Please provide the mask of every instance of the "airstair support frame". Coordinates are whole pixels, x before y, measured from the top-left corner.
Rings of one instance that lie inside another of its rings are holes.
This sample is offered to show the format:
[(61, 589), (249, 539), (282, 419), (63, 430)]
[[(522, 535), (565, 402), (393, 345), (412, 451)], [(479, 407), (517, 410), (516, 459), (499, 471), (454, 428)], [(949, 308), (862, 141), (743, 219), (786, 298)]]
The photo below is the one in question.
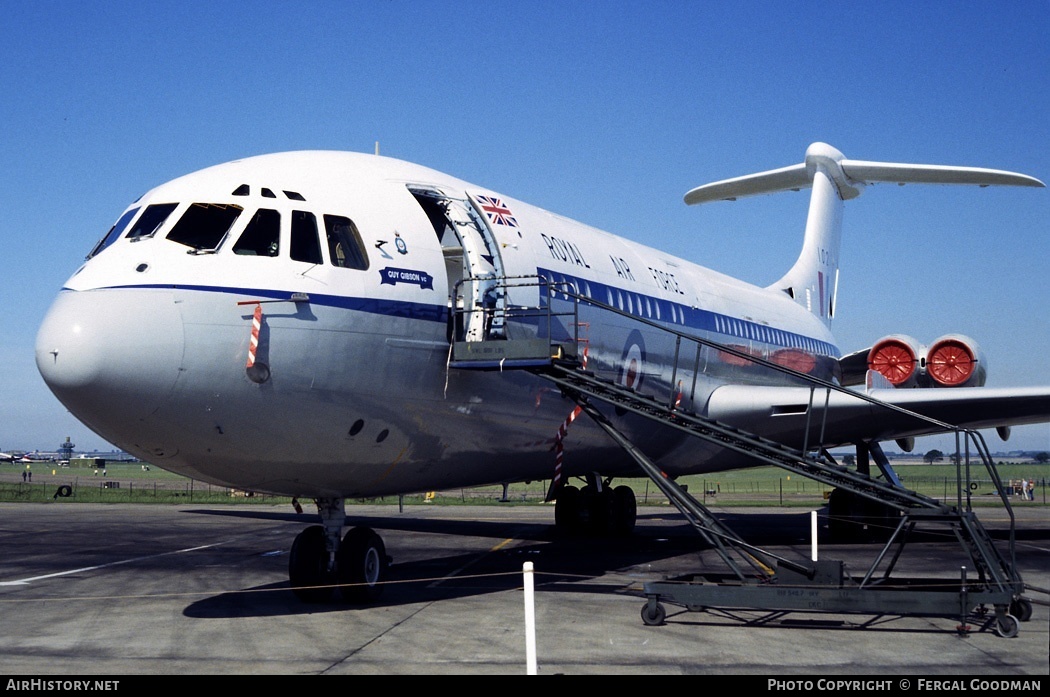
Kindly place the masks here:
[(725, 563), (742, 582), (747, 578), (730, 554), (730, 548), (734, 549), (760, 574), (767, 579), (773, 578), (777, 564), (791, 568), (798, 573), (811, 578), (814, 573), (813, 569), (777, 556), (746, 543), (734, 532), (719, 520), (704, 506), (664, 473), (639, 449), (618, 431), (600, 411), (581, 394), (570, 391), (570, 396), (615, 442), (623, 448), (710, 545), (714, 547)]
[[(953, 531), (971, 558), (982, 580), (987, 579), (997, 587), (1021, 589), (1023, 585), (1013, 563), (1003, 559), (985, 530), (971, 512), (957, 512), (938, 501), (915, 492), (901, 489), (838, 465), (831, 465), (780, 444), (700, 416), (667, 409), (662, 403), (565, 366), (554, 363), (547, 369), (530, 371), (545, 376), (578, 402), (598, 424), (639, 463), (643, 470), (663, 491), (668, 480), (655, 466), (645, 467), (638, 459), (639, 451), (582, 396), (586, 395), (632, 411), (700, 438), (818, 481), (845, 489), (892, 506), (904, 513), (897, 530), (914, 521), (944, 522), (953, 525)], [(693, 503), (687, 505), (702, 508), (701, 504), (684, 492), (680, 493)], [(696, 519), (705, 519), (693, 513), (685, 514), (696, 527)], [(899, 538), (896, 533), (886, 546), (887, 550)], [(681, 509), (678, 496), (668, 496)], [(726, 539), (737, 538), (730, 532)]]
[[(964, 435), (966, 479), (968, 483), (971, 442), (994, 482), (1000, 482), (982, 437), (976, 431), (967, 431), (749, 354), (720, 343), (690, 335), (631, 314), (577, 293), (571, 286), (557, 285), (542, 277), (516, 277), (512, 282), (538, 285), (547, 292), (546, 305), (535, 308), (507, 308), (508, 318), (514, 311), (524, 316), (546, 316), (549, 343), (536, 349), (543, 353), (515, 366), (498, 365), (525, 369), (558, 385), (566, 395), (572, 397), (606, 433), (626, 451), (726, 561), (740, 579), (740, 567), (730, 560), (727, 544), (734, 546), (744, 559), (768, 576), (773, 560), (810, 579), (816, 570), (781, 560), (768, 552), (748, 545), (711, 515), (709, 511), (672, 481), (605, 418), (590, 400), (596, 400), (621, 408), (758, 460), (892, 507), (904, 513), (898, 527), (864, 579), (868, 583), (893, 544), (899, 540), (900, 546), (884, 573), (884, 580), (891, 572), (916, 521), (947, 522), (974, 563), (982, 581), (1001, 592), (1019, 597), (1025, 587), (1016, 571), (1014, 548), (1014, 516), (1001, 486), (996, 487), (1010, 516), (1010, 561), (1006, 561), (970, 509), (969, 491), (962, 481), (963, 456), (957, 459), (958, 508), (893, 484), (895, 476), (886, 483), (838, 464), (824, 452), (822, 444), (808, 444), (809, 422), (802, 451), (699, 415), (675, 409), (674, 396), (682, 340), (710, 347), (793, 376), (811, 385), (807, 420), (813, 412), (816, 388), (840, 391), (886, 409), (895, 410), (957, 434), (957, 454), (961, 449), (960, 437)], [(578, 332), (566, 344), (554, 345), (550, 331), (554, 316), (572, 316), (574, 330), (579, 328), (579, 303), (584, 303), (677, 336), (669, 400), (656, 399), (603, 379), (586, 370), (578, 359)], [(454, 345), (449, 367), (493, 369), (491, 362), (473, 362), (463, 353), (471, 347)], [(574, 302), (572, 312), (554, 313), (553, 300), (555, 293)], [(878, 465), (881, 453), (876, 442), (873, 454)], [(811, 457), (811, 448), (825, 454)], [(967, 492), (965, 509), (962, 491)], [(479, 342), (492, 345), (504, 342)]]

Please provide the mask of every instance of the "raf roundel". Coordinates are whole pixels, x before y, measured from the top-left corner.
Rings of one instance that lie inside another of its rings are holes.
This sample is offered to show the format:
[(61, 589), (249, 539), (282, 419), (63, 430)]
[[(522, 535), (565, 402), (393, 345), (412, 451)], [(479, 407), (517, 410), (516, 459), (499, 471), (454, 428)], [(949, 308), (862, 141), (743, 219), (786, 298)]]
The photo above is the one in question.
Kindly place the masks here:
[(633, 330), (628, 337), (619, 362), (617, 383), (632, 390), (639, 390), (643, 381), (646, 356), (644, 339), (639, 331)]

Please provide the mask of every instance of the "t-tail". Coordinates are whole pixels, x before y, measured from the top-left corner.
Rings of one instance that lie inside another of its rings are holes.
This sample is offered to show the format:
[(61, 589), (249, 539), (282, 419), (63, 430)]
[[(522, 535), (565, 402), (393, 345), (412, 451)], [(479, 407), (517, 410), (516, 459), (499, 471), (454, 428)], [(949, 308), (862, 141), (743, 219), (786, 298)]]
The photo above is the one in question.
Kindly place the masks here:
[(819, 142), (808, 147), (804, 163), (708, 184), (689, 191), (683, 199), (691, 205), (811, 187), (812, 191), (802, 251), (792, 268), (769, 288), (783, 291), (824, 321), (829, 327), (835, 314), (835, 298), (838, 284), (842, 213), (843, 202), (860, 195), (865, 185), (880, 182), (942, 184), (1000, 185), (1042, 187), (1042, 181), (1023, 174), (983, 168), (893, 163), (850, 160), (835, 148)]

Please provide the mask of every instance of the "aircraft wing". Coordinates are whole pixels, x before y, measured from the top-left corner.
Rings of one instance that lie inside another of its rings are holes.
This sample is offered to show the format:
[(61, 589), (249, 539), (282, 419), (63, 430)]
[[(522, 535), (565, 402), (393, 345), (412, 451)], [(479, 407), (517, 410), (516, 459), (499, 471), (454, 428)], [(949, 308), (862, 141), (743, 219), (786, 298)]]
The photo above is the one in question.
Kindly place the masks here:
[[(898, 408), (892, 409), (869, 402), (851, 392), (825, 391), (821, 387), (812, 391), (807, 387), (781, 387), (726, 385), (714, 390), (708, 403), (706, 416), (721, 422), (801, 448), (808, 422), (810, 446), (820, 441), (829, 448), (865, 441), (885, 441), (948, 432), (951, 426), (970, 429), (982, 429), (1050, 422), (1050, 386), (1022, 388), (872, 389), (863, 394)], [(939, 423), (925, 421), (915, 415), (920, 415)]]

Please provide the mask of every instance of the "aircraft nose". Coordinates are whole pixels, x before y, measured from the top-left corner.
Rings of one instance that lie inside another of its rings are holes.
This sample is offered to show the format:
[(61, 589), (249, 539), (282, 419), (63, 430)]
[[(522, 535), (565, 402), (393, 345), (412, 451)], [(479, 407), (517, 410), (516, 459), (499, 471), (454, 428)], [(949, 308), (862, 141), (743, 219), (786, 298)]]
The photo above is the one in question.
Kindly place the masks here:
[(60, 401), (76, 416), (97, 431), (111, 437), (118, 434), (122, 423), (138, 421), (153, 413), (170, 393), (178, 376), (183, 350), (183, 328), (180, 314), (170, 292), (111, 289), (60, 293), (49, 310), (38, 332), (36, 342), (36, 363), (45, 382)]

